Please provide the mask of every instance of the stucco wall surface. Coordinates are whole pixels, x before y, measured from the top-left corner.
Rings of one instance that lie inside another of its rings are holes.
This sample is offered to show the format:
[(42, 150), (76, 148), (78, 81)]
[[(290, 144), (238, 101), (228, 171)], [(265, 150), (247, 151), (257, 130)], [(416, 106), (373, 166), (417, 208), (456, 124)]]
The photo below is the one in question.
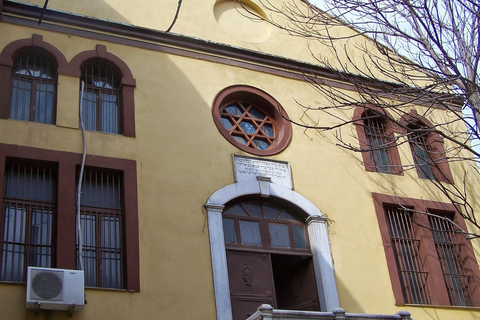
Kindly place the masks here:
[[(215, 43), (221, 43), (236, 48), (242, 48), (253, 51), (334, 68), (357, 74), (365, 73), (381, 79), (396, 82), (394, 77), (385, 77), (385, 73), (372, 67), (375, 64), (386, 65), (382, 59), (372, 58), (377, 50), (370, 39), (360, 35), (353, 29), (340, 24), (335, 26), (320, 24), (316, 26), (309, 25), (307, 30), (298, 29), (294, 20), (304, 21), (300, 16), (308, 15), (308, 10), (304, 3), (294, 0), (229, 0), (183, 1), (177, 14), (178, 0), (166, 0), (162, 1), (146, 0), (133, 1), (129, 0), (89, 0), (80, 2), (72, 0), (49, 0), (47, 9), (60, 12), (67, 12), (96, 19), (100, 21), (108, 21), (125, 25), (137, 26), (149, 30), (154, 30), (196, 38)], [(42, 0), (26, 0), (20, 2), (42, 8), (46, 2)], [(296, 12), (293, 16), (280, 13), (288, 11)], [(330, 39), (335, 38), (333, 49)], [(308, 28), (315, 28), (313, 32), (308, 31)]]
[[(1, 23), (0, 50), (14, 40), (28, 38), (40, 33), (44, 40), (59, 49), (69, 62), (79, 52), (94, 49), (96, 44), (101, 44), (127, 64), (136, 80), (135, 97), (136, 136), (132, 137), (94, 132), (87, 132), (87, 154), (134, 160), (137, 164), (141, 291), (137, 293), (110, 290), (86, 289), (88, 303), (83, 311), (74, 313), (72, 319), (215, 319), (215, 306), (208, 234), (204, 204), (211, 194), (234, 181), (232, 154), (249, 155), (228, 143), (218, 131), (212, 119), (211, 107), (216, 94), (227, 86), (245, 84), (263, 90), (276, 99), (293, 119), (300, 119), (304, 110), (299, 104), (320, 104), (328, 102), (305, 82), (203, 60), (167, 54), (162, 52)], [(371, 196), (372, 192), (449, 202), (446, 198), (427, 181), (418, 179), (412, 169), (403, 176), (385, 175), (365, 171), (359, 155), (338, 147), (334, 134), (293, 126), (292, 142), (284, 151), (267, 159), (287, 161), (291, 164), (294, 189), (315, 204), (329, 220), (329, 234), (341, 307), (350, 312), (392, 314), (400, 310), (409, 310), (415, 319), (478, 319), (478, 309), (395, 306), (381, 238)], [(78, 79), (66, 76), (59, 79), (59, 96), (58, 113), (64, 125), (48, 125), (0, 118), (0, 143), (79, 153), (82, 149), (82, 137), (77, 125)], [(153, 1), (115, 1), (122, 11), (112, 10), (113, 1), (60, 1), (52, 0), (49, 7), (90, 15), (97, 15), (107, 19), (165, 29), (178, 1), (163, 1), (161, 10), (151, 10)], [(25, 288), (23, 284), (0, 284), (0, 319), (37, 319), (47, 315), (34, 316), (33, 311), (24, 309)], [(181, 15), (198, 11), (191, 19), (197, 21), (204, 17), (205, 28), (194, 35), (210, 34), (214, 20), (211, 6), (201, 6), (201, 2), (186, 1)], [(402, 163), (412, 163), (412, 156), (407, 143), (399, 146)], [(349, 127), (343, 132), (345, 141), (357, 144), (355, 130)], [(68, 319), (65, 312), (49, 312), (48, 319)], [(480, 185), (477, 175), (471, 173), (469, 182), (474, 186)], [(311, 113), (311, 123), (325, 119), (320, 115)], [(175, 30), (186, 31), (186, 22), (180, 22)], [(460, 164), (451, 164), (455, 176), (458, 170)], [(478, 258), (480, 250), (478, 240), (474, 245)], [(237, 43), (226, 35), (221, 40)], [(478, 190), (472, 189), (472, 197), (478, 197)], [(132, 6), (140, 9), (136, 13), (131, 10)], [(460, 183), (464, 177), (454, 176)]]

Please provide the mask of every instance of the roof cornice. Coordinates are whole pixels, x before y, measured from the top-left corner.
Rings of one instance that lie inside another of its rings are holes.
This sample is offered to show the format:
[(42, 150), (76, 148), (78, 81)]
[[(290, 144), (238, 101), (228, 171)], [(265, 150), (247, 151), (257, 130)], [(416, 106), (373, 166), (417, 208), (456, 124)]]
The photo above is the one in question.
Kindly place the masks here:
[[(94, 18), (63, 11), (47, 8), (42, 15), (42, 7), (9, 0), (0, 0), (0, 21), (45, 30), (121, 44), (129, 45), (147, 49), (219, 63), (272, 74), (293, 79), (306, 81), (313, 78), (325, 85), (350, 90), (355, 90), (354, 83), (359, 83), (383, 90), (387, 94), (403, 87), (394, 83), (371, 79), (327, 68), (323, 66), (251, 50), (211, 41), (123, 23)], [(459, 99), (452, 96), (451, 103)], [(37, 23), (42, 16), (42, 24)], [(457, 101), (461, 106), (462, 102)]]

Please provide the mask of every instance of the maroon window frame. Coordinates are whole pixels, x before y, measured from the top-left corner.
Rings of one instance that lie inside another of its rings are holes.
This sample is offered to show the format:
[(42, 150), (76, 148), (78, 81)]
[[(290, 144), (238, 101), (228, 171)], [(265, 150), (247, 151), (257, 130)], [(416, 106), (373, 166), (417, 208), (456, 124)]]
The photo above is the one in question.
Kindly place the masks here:
[(56, 92), (57, 82), (56, 69), (57, 69), (55, 61), (49, 59), (43, 54), (34, 52), (36, 50), (31, 50), (32, 52), (28, 52), (21, 55), (15, 60), (12, 76), (12, 87), (10, 117), (12, 119), (37, 122), (48, 124), (54, 124), (56, 112)]
[(86, 130), (98, 131), (118, 134), (122, 133), (122, 129), (120, 125), (122, 114), (120, 100), (119, 77), (113, 68), (108, 66), (108, 63), (102, 61), (103, 59), (90, 60), (82, 70), (81, 80), (84, 81), (83, 103), (82, 108), (83, 119)]
[(425, 128), (434, 130), (435, 126), (426, 118), (418, 114), (415, 110), (411, 110), (409, 114), (404, 115), (399, 121), (403, 128), (400, 132), (408, 136), (412, 155), (416, 171), (419, 178), (426, 179), (435, 180), (448, 183), (453, 184), (454, 182), (444, 147), (444, 141), (440, 134), (433, 131), (428, 132), (422, 131), (415, 131)]
[[(101, 85), (97, 81), (97, 85), (87, 86), (87, 92), (92, 92), (99, 95), (97, 101), (101, 101), (102, 93), (109, 95), (106, 104), (97, 105), (97, 112), (100, 112), (106, 108), (112, 107), (112, 100), (116, 95), (118, 100), (116, 104), (118, 116), (118, 130), (111, 130), (116, 126), (112, 125), (106, 126), (106, 123), (101, 121), (102, 114), (97, 114), (96, 125), (96, 130), (106, 132), (119, 131), (114, 133), (119, 133), (125, 136), (131, 137), (135, 137), (135, 114), (134, 91), (136, 84), (136, 80), (134, 79), (130, 69), (124, 61), (115, 55), (107, 51), (106, 45), (96, 45), (95, 50), (90, 50), (79, 53), (71, 60), (69, 65), (74, 71), (74, 76), (81, 77), (86, 75), (85, 69), (92, 66), (105, 70), (105, 68), (109, 70), (110, 77), (102, 77)], [(111, 76), (114, 76), (115, 88), (112, 87)], [(93, 72), (92, 74), (102, 75), (101, 72)]]
[(384, 207), (386, 220), (396, 264), (397, 265), (403, 296), (406, 303), (411, 304), (430, 304), (430, 294), (426, 283), (429, 272), (425, 272), (420, 253), (420, 241), (416, 236), (412, 214), (412, 209), (403, 207), (390, 205)]
[(356, 130), (363, 161), (366, 171), (403, 175), (402, 166), (396, 142), (395, 141), (394, 134), (396, 128), (389, 120), (390, 116), (387, 111), (372, 105), (365, 105), (363, 106), (357, 106), (354, 111), (353, 120)]
[(11, 160), (6, 163), (4, 178), (4, 193), (2, 211), (0, 215), (0, 281), (6, 281), (21, 282), (25, 281), (27, 266), (51, 267), (56, 253), (56, 244), (53, 236), (55, 232), (57, 211), (56, 201), (57, 187), (57, 170), (55, 166), (37, 163), (26, 163)]
[[(82, 181), (82, 192), (80, 210), (80, 217), (82, 233), (82, 249), (83, 265), (85, 273), (85, 286), (123, 289), (123, 268), (125, 257), (125, 241), (123, 236), (125, 228), (123, 202), (123, 173), (89, 167), (85, 169)], [(80, 262), (78, 232), (77, 233), (77, 268)]]
[[(57, 66), (57, 75), (66, 75), (80, 78), (82, 74), (82, 70), (91, 59), (100, 59), (110, 68), (115, 69), (118, 74), (118, 105), (122, 107), (119, 110), (119, 127), (118, 131), (125, 136), (131, 137), (135, 137), (135, 114), (134, 91), (136, 85), (136, 81), (126, 63), (121, 59), (115, 55), (107, 51), (106, 46), (102, 45), (97, 45), (95, 50), (90, 50), (78, 53), (69, 63), (65, 57), (57, 48), (43, 40), (43, 36), (35, 34), (29, 39), (21, 39), (10, 43), (0, 52), (0, 88), (12, 88), (12, 72), (15, 61), (21, 53), (36, 53), (40, 52)], [(0, 118), (7, 119), (10, 117), (12, 90), (0, 90)]]
[[(42, 121), (41, 117), (36, 117), (35, 112), (31, 112), (25, 120), (42, 122), (47, 123), (55, 123), (56, 114), (56, 105), (57, 75), (75, 75), (74, 71), (70, 68), (64, 55), (55, 47), (44, 41), (41, 35), (34, 34), (31, 38), (17, 40), (7, 45), (0, 53), (0, 89), (0, 118), (7, 119), (11, 117), (12, 95), (14, 88), (14, 80), (22, 76), (24, 79), (26, 75), (15, 75), (15, 68), (18, 64), (22, 56), (41, 57), (41, 59), (50, 63), (51, 68), (55, 75), (50, 79), (43, 77), (36, 77), (28, 76), (29, 81), (35, 82), (35, 88), (38, 84), (41, 86), (45, 84), (50, 84), (54, 85), (53, 100), (53, 113), (51, 121)], [(37, 100), (36, 96), (32, 96), (29, 108), (31, 109), (35, 107), (32, 101)], [(30, 94), (33, 94), (35, 90)]]
[[(387, 262), (395, 300), (397, 305), (414, 304), (419, 302), (408, 300), (404, 293), (405, 289), (401, 279), (401, 268), (398, 264), (394, 248), (395, 244), (392, 240), (386, 215), (387, 208), (408, 209), (411, 219), (415, 239), (419, 242), (418, 251), (423, 267), (423, 271), (427, 273), (426, 280), (426, 289), (429, 294), (428, 302), (420, 302), (422, 304), (452, 306), (461, 305), (450, 297), (451, 293), (446, 281), (442, 267), (442, 259), (439, 255), (429, 219), (429, 213), (433, 213), (452, 217), (455, 224), (467, 231), (465, 222), (454, 205), (447, 203), (392, 196), (374, 193), (372, 195)], [(468, 279), (468, 293), (470, 297), (469, 306), (480, 307), (480, 270), (471, 244), (464, 235), (456, 234), (455, 242), (458, 246), (457, 262), (462, 264), (461, 275), (466, 275)]]
[(420, 178), (433, 180), (435, 179), (434, 170), (434, 164), (435, 166), (433, 151), (432, 153), (431, 149), (428, 144), (428, 139), (429, 133), (424, 133), (415, 131), (427, 127), (420, 123), (409, 124), (409, 143), (415, 166), (417, 173)]
[(292, 134), (291, 124), (285, 111), (275, 99), (263, 91), (253, 87), (242, 85), (234, 85), (226, 88), (219, 92), (213, 101), (212, 112), (213, 120), (219, 131), (232, 145), (244, 151), (255, 155), (264, 156), (277, 154), (284, 150), (290, 142)]
[(458, 306), (468, 306), (472, 305), (472, 299), (470, 289), (470, 277), (467, 273), (462, 262), (462, 257), (461, 253), (462, 249), (461, 244), (458, 240), (460, 236), (454, 230), (453, 226), (445, 218), (453, 219), (452, 215), (447, 214), (444, 212), (432, 212), (434, 215), (428, 217), (429, 222), (433, 238), (442, 269), (451, 304)]
[(364, 121), (364, 126), (366, 139), (369, 149), (370, 158), (373, 165), (372, 171), (384, 173), (393, 173), (391, 156), (389, 150), (390, 146), (394, 143), (390, 136), (386, 135), (385, 121), (380, 117), (366, 114)]
[[(52, 267), (71, 269), (75, 269), (77, 264), (76, 253), (76, 185), (78, 169), (81, 164), (82, 154), (26, 147), (16, 145), (0, 144), (0, 181), (4, 181), (6, 164), (12, 161), (20, 161), (50, 163), (57, 168), (57, 184), (56, 199), (57, 213), (55, 222), (58, 227), (55, 232), (53, 241), (56, 245), (56, 253), (52, 263)], [(129, 160), (98, 156), (86, 156), (86, 166), (104, 171), (120, 172), (122, 176), (124, 221), (124, 225), (129, 227), (123, 229), (123, 246), (125, 251), (122, 276), (123, 288), (129, 291), (140, 291), (139, 266), (139, 247), (136, 162), (133, 160)], [(3, 208), (5, 201), (3, 182), (0, 186), (0, 202)]]

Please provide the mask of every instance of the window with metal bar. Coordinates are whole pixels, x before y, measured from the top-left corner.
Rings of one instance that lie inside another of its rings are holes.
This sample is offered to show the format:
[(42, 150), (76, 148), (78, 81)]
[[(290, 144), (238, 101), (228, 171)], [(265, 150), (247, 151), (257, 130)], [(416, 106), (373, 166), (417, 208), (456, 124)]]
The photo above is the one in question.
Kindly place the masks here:
[(82, 69), (82, 79), (85, 83), (83, 98), (83, 119), (87, 130), (107, 132), (108, 133), (120, 133), (120, 111), (119, 98), (120, 94), (118, 78), (110, 68), (98, 63), (93, 63)]
[(367, 145), (368, 146), (372, 169), (376, 172), (389, 173), (393, 173), (391, 156), (389, 150), (393, 145), (392, 139), (386, 133), (386, 123), (380, 116), (376, 117), (370, 112), (366, 112), (364, 115), (364, 127)]
[(480, 296), (475, 294), (480, 287), (480, 270), (478, 266), (472, 244), (461, 234), (456, 230), (467, 230), (465, 222), (453, 204), (447, 203), (385, 195), (373, 193), (373, 197), (381, 234), (385, 247), (386, 260), (392, 282), (392, 287), (397, 305), (412, 304), (419, 304), (467, 306), (480, 306)]
[[(83, 179), (80, 213), (83, 249), (83, 260), (86, 286), (110, 288), (124, 288), (123, 270), (125, 254), (123, 228), (124, 222), (122, 174), (115, 172), (86, 168)], [(78, 236), (77, 238), (77, 257), (78, 253)], [(79, 264), (79, 258), (76, 263)]]
[(421, 129), (427, 127), (421, 123), (417, 122), (409, 125), (410, 130), (409, 135), (409, 140), (410, 146), (414, 161), (415, 166), (417, 173), (420, 178), (434, 180), (435, 178), (433, 167), (434, 164), (429, 146), (427, 142), (428, 138), (428, 132), (422, 132)]
[(432, 230), (433, 238), (443, 273), (451, 304), (459, 306), (471, 306), (471, 295), (469, 291), (469, 277), (466, 273), (462, 264), (460, 254), (461, 248), (461, 244), (456, 241), (456, 235), (453, 229), (451, 222), (441, 216), (429, 216), (429, 223)]
[(385, 208), (385, 215), (396, 262), (405, 302), (413, 304), (426, 304), (430, 303), (430, 296), (427, 286), (427, 279), (428, 273), (424, 271), (420, 255), (419, 248), (420, 244), (414, 232), (411, 215), (405, 208), (390, 206)]
[(19, 57), (15, 62), (12, 74), (12, 92), (10, 110), (10, 118), (13, 119), (51, 124), (55, 123), (55, 107), (56, 85), (56, 71), (53, 63), (40, 55), (27, 54)]
[(398, 127), (391, 121), (392, 117), (386, 110), (378, 106), (366, 104), (357, 106), (354, 110), (353, 120), (356, 130), (359, 146), (361, 150), (361, 154), (366, 171), (392, 174), (399, 175), (403, 175), (403, 169), (395, 136), (395, 132), (398, 132)]
[(5, 186), (1, 234), (0, 281), (25, 282), (26, 266), (51, 267), (56, 248), (53, 235), (55, 231), (56, 211), (57, 178), (55, 169), (48, 166), (32, 164), (16, 163), (7, 163), (5, 174)]

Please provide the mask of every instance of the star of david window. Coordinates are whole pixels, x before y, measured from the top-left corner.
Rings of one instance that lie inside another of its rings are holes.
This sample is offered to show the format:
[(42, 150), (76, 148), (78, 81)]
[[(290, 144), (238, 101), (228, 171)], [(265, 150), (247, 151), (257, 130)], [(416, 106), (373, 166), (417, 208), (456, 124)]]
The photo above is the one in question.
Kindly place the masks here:
[(280, 152), (287, 146), (290, 141), (291, 135), (291, 126), (286, 113), (277, 101), (263, 91), (252, 87), (244, 86), (233, 86), (225, 89), (218, 94), (214, 102), (213, 111), (214, 120), (217, 127), (224, 137), (232, 144), (242, 150), (257, 155), (272, 155)]
[(221, 115), (221, 120), (224, 128), (228, 130), (230, 135), (241, 144), (253, 149), (264, 150), (272, 146), (275, 140), (275, 134), (274, 123), (271, 118), (261, 111), (254, 105), (247, 102), (240, 101), (236, 101), (223, 108)]

